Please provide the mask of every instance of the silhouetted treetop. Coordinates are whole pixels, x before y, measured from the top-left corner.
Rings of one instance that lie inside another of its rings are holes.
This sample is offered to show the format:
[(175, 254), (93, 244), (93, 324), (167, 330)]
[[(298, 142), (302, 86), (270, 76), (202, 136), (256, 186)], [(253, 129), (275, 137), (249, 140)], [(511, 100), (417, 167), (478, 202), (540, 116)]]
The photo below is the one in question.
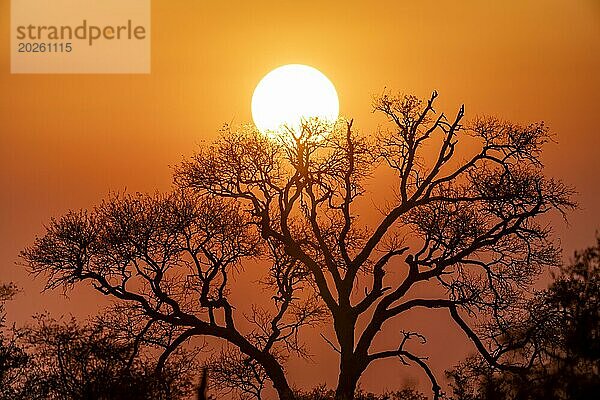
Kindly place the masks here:
[[(528, 289), (541, 271), (560, 262), (560, 249), (554, 244), (549, 226), (540, 218), (552, 210), (564, 214), (574, 207), (571, 188), (544, 175), (540, 148), (552, 138), (544, 123), (522, 125), (484, 116), (465, 122), (463, 106), (452, 116), (435, 112), (436, 91), (424, 102), (413, 96), (383, 94), (374, 101), (374, 110), (384, 115), (389, 123), (375, 135), (365, 135), (354, 129), (352, 121), (327, 124), (315, 120), (305, 121), (299, 131), (288, 129), (272, 139), (250, 126), (235, 128), (226, 125), (215, 143), (201, 146), (197, 154), (175, 169), (175, 191), (166, 195), (113, 197), (91, 211), (73, 212), (50, 223), (46, 234), (22, 253), (32, 272), (47, 275), (49, 288), (89, 279), (100, 292), (137, 305), (149, 319), (181, 328), (182, 333), (173, 343), (173, 348), (194, 336), (214, 336), (237, 348), (241, 368), (254, 367), (258, 377), (267, 376), (283, 400), (295, 398), (283, 367), (287, 356), (308, 354), (297, 335), (301, 327), (331, 321), (335, 339), (325, 338), (341, 359), (336, 398), (351, 399), (362, 372), (375, 361), (391, 357), (420, 368), (430, 381), (436, 398), (440, 397), (440, 385), (419, 348), (423, 334), (409, 329), (397, 336), (397, 346), (376, 352), (371, 345), (380, 334), (387, 333), (383, 324), (410, 310), (444, 309), (491, 366), (504, 369), (523, 369), (524, 365), (512, 365), (516, 342), (506, 344), (486, 334), (489, 324), (506, 331), (513, 310), (521, 306)], [(236, 313), (229, 291), (229, 279), (249, 257), (264, 261), (264, 283), (270, 291), (270, 307), (253, 307), (249, 330), (236, 322)], [(427, 281), (436, 297), (422, 298), (414, 294), (414, 286)], [(378, 221), (359, 217), (367, 204), (374, 204), (381, 213)], [(372, 191), (373, 185), (393, 188), (386, 198)], [(367, 324), (356, 324), (361, 317)]]

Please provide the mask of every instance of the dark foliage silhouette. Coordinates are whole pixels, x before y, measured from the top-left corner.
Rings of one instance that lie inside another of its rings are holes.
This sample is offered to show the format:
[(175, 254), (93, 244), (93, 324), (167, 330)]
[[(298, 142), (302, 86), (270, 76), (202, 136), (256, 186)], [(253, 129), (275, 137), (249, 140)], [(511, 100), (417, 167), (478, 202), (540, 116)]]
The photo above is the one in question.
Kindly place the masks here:
[(9, 399), (16, 398), (16, 394), (14, 390), (15, 385), (20, 381), (23, 368), (28, 364), (29, 358), (25, 351), (18, 343), (21, 335), (20, 331), (14, 328), (8, 329), (6, 325), (6, 318), (5, 303), (13, 298), (18, 292), (17, 288), (13, 283), (7, 284), (0, 284), (0, 399)]
[(533, 299), (527, 303), (523, 314), (517, 316), (523, 321), (512, 324), (508, 334), (525, 342), (534, 349), (530, 368), (520, 372), (500, 371), (477, 357), (472, 357), (447, 374), (453, 381), (453, 390), (457, 400), (479, 400), (508, 399), (537, 400), (596, 399), (600, 390), (600, 237), (596, 245), (576, 254), (573, 263), (561, 268), (561, 272), (547, 290), (537, 293)]
[(63, 322), (56, 321), (45, 315), (38, 315), (34, 325), (18, 330), (19, 335), (15, 341), (24, 357), (22, 362), (8, 366), (14, 378), (10, 380), (3, 379), (3, 387), (0, 393), (0, 399), (13, 400), (21, 399), (102, 400), (172, 400), (189, 398), (193, 388), (193, 376), (197, 373), (194, 362), (188, 359), (185, 353), (178, 354), (157, 374), (155, 370), (155, 358), (148, 354), (141, 354), (136, 344), (120, 338), (117, 332), (109, 330), (99, 321), (81, 326), (73, 319)]
[[(357, 400), (427, 400), (427, 396), (413, 388), (407, 387), (397, 391), (389, 392), (379, 395), (367, 392), (359, 388), (355, 392), (354, 399)], [(336, 394), (334, 390), (328, 389), (323, 385), (314, 388), (308, 391), (296, 391), (296, 398), (299, 400), (332, 400), (336, 398)]]
[[(236, 376), (267, 376), (282, 400), (296, 398), (284, 371), (285, 360), (292, 355), (306, 356), (310, 353), (298, 336), (303, 327), (330, 322), (336, 337), (325, 338), (339, 357), (339, 376), (334, 398), (352, 399), (360, 377), (372, 363), (389, 357), (422, 369), (438, 399), (441, 388), (429, 365), (423, 334), (409, 328), (399, 334), (396, 346), (375, 352), (371, 346), (380, 334), (398, 335), (385, 329), (385, 323), (410, 310), (443, 309), (474, 344), (487, 363), (503, 370), (518, 370), (526, 366), (512, 364), (514, 351), (522, 352), (518, 341), (500, 341), (484, 333), (490, 324), (507, 330), (514, 311), (539, 272), (559, 263), (559, 248), (553, 244), (549, 229), (537, 218), (555, 209), (563, 213), (574, 207), (569, 187), (544, 175), (540, 157), (542, 146), (552, 138), (543, 123), (520, 125), (485, 116), (465, 122), (463, 106), (453, 118), (434, 112), (435, 92), (428, 100), (385, 94), (374, 100), (374, 109), (388, 119), (390, 125), (372, 137), (359, 134), (351, 122), (329, 125), (313, 120), (304, 123), (300, 132), (288, 130), (272, 141), (251, 127), (224, 128), (221, 138), (175, 169), (175, 191), (166, 195), (115, 195), (91, 211), (75, 211), (49, 223), (46, 234), (21, 254), (31, 272), (47, 276), (48, 288), (67, 287), (86, 280), (103, 293), (130, 304), (146, 317), (149, 324), (166, 324), (181, 330), (163, 357), (191, 338), (207, 336), (220, 339), (238, 350), (239, 368), (248, 370)], [(265, 265), (263, 283), (272, 304), (258, 300), (243, 324), (230, 293), (232, 279), (243, 272), (243, 263), (258, 258)], [(393, 193), (384, 201), (367, 188), (377, 175), (394, 174)], [(382, 216), (374, 225), (359, 217), (360, 209), (371, 202), (377, 203)], [(427, 284), (437, 296), (424, 298), (413, 295), (415, 286)]]

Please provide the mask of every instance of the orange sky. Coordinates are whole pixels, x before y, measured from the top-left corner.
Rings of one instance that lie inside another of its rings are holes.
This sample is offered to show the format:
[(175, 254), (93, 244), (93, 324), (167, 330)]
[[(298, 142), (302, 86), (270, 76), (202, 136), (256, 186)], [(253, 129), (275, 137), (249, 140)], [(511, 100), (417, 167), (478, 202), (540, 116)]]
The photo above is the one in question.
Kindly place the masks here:
[[(596, 230), (600, 228), (600, 130), (597, 119), (600, 114), (600, 4), (597, 0), (563, 1), (445, 1), (435, 2), (395, 1), (357, 2), (280, 1), (231, 3), (190, 0), (152, 1), (152, 73), (148, 75), (11, 75), (9, 53), (10, 0), (0, 1), (0, 281), (16, 281), (26, 292), (9, 306), (10, 318), (22, 321), (45, 308), (56, 314), (70, 312), (80, 316), (94, 311), (99, 296), (77, 289), (70, 302), (55, 293), (39, 294), (42, 280), (34, 281), (13, 264), (19, 251), (40, 233), (44, 222), (70, 208), (88, 207), (112, 190), (151, 191), (170, 187), (170, 167), (192, 153), (199, 142), (212, 139), (223, 122), (249, 122), (251, 91), (265, 73), (282, 64), (301, 63), (317, 67), (333, 81), (340, 97), (340, 111), (365, 132), (373, 131), (380, 120), (370, 112), (371, 96), (386, 87), (427, 97), (433, 88), (441, 92), (438, 108), (452, 114), (464, 102), (468, 117), (482, 112), (522, 122), (544, 120), (558, 136), (559, 144), (548, 145), (544, 156), (548, 173), (576, 186), (581, 209), (570, 215), (569, 226), (559, 222), (555, 229), (568, 257), (574, 249), (591, 244)], [(431, 346), (441, 354), (435, 370), (442, 371), (464, 355), (467, 348), (458, 333), (443, 332)], [(376, 391), (402, 383), (403, 368), (372, 368), (366, 373), (362, 386)], [(333, 378), (332, 353), (322, 363), (292, 372), (298, 384), (309, 384)], [(322, 343), (316, 343), (316, 353), (328, 350)], [(407, 375), (422, 378), (417, 370)]]

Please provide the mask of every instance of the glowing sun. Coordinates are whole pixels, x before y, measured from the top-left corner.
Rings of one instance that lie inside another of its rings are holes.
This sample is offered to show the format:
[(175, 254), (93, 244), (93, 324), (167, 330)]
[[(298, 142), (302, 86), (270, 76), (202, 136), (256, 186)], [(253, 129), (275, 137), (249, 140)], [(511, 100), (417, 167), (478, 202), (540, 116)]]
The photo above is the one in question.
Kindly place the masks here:
[(339, 113), (339, 101), (335, 87), (325, 75), (315, 68), (299, 64), (290, 64), (276, 68), (263, 77), (254, 90), (251, 107), (254, 123), (260, 131), (268, 135), (277, 134), (284, 125), (297, 132), (302, 121), (317, 118), (321, 121), (332, 123), (336, 121)]

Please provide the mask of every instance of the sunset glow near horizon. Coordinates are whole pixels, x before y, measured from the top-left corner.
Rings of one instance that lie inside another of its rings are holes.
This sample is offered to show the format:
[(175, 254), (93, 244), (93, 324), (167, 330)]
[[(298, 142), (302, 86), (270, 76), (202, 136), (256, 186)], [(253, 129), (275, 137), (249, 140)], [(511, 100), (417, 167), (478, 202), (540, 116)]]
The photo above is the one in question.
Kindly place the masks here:
[(268, 73), (257, 85), (252, 96), (252, 114), (255, 124), (260, 131), (270, 136), (276, 135), (285, 126), (298, 132), (303, 121), (315, 118), (330, 123), (335, 122), (339, 114), (339, 102), (336, 90), (332, 82), (321, 72), (315, 68), (300, 64), (289, 64), (277, 68)]

